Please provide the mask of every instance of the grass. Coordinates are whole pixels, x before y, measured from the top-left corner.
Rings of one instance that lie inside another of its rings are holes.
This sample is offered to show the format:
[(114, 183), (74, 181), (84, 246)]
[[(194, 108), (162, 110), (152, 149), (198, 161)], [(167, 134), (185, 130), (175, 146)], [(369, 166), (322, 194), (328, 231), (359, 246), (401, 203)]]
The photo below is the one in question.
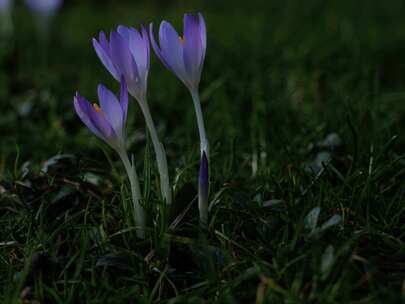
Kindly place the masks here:
[[(405, 35), (401, 1), (344, 1), (332, 3), (314, 0), (303, 3), (292, 1), (262, 3), (253, 1), (236, 3), (193, 2), (162, 7), (153, 1), (150, 5), (69, 3), (56, 19), (52, 38), (47, 49), (36, 38), (32, 20), (23, 7), (18, 6), (14, 14), (18, 24), (11, 40), (2, 40), (0, 51), (0, 263), (0, 303), (380, 303), (402, 303), (405, 296), (404, 240), (405, 114), (405, 63), (403, 59)], [(135, 102), (130, 103), (129, 139), (142, 179), (144, 202), (150, 212), (151, 238), (144, 241), (138, 240), (128, 215), (129, 195), (124, 171), (116, 155), (89, 133), (74, 114), (71, 98), (76, 90), (94, 99), (99, 81), (116, 90), (118, 86), (100, 64), (91, 46), (91, 37), (120, 23), (132, 25), (167, 19), (180, 26), (183, 12), (203, 11), (207, 23), (209, 42), (202, 86), (202, 104), (211, 146), (211, 210), (208, 232), (199, 230), (196, 194), (199, 148), (197, 128), (191, 100), (183, 86), (154, 58), (151, 67), (149, 97), (151, 111), (167, 149), (169, 166), (175, 197), (175, 207), (167, 214), (161, 213), (156, 167), (145, 132), (144, 121)]]

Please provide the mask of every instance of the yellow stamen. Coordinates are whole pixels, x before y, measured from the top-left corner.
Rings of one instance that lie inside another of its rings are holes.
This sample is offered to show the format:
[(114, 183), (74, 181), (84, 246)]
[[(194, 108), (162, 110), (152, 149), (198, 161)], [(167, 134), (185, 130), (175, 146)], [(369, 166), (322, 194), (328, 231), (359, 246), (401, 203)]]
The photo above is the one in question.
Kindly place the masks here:
[(99, 107), (100, 106), (95, 103), (93, 103), (93, 106), (97, 113), (100, 113), (101, 112), (101, 108)]
[(184, 37), (180, 36), (179, 37), (180, 43), (183, 44), (184, 44)]

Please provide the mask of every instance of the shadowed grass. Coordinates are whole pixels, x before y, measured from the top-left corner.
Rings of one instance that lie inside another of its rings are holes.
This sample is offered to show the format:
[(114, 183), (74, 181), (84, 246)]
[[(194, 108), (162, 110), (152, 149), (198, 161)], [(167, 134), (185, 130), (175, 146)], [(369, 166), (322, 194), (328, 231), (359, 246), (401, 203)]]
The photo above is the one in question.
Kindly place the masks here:
[[(15, 16), (19, 23), (13, 41), (0, 48), (0, 134), (0, 302), (97, 303), (398, 303), (404, 300), (405, 204), (403, 181), (405, 177), (405, 102), (404, 21), (400, 12), (404, 4), (396, 0), (386, 4), (374, 1), (328, 3), (314, 0), (304, 4), (294, 1), (259, 3), (254, 7), (242, 2), (227, 6), (213, 2), (161, 7), (155, 5), (69, 4), (57, 19), (45, 66), (27, 12), (18, 6)], [(90, 97), (99, 81), (113, 88), (117, 86), (99, 62), (91, 46), (91, 37), (118, 24), (135, 25), (139, 22), (159, 21), (162, 16), (180, 26), (182, 13), (202, 10), (208, 26), (208, 48), (202, 86), (202, 104), (211, 145), (210, 218), (208, 232), (200, 231), (197, 211), (198, 133), (191, 101), (184, 87), (154, 59), (151, 67), (149, 97), (151, 110), (166, 148), (175, 197), (173, 210), (165, 210), (162, 205), (155, 166), (141, 114), (135, 102), (130, 103), (129, 146), (142, 176), (143, 202), (152, 215), (149, 219), (150, 238), (144, 241), (137, 240), (131, 216), (128, 187), (123, 169), (117, 157), (84, 129), (73, 112), (72, 97), (77, 89)]]

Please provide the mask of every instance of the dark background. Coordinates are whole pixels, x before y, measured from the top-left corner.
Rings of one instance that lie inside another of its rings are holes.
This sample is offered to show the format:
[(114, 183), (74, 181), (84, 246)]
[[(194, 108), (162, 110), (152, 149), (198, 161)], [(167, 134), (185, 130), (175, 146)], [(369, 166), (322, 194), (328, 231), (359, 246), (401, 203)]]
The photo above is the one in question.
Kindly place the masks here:
[[(208, 48), (201, 89), (209, 136), (213, 142), (237, 139), (247, 150), (258, 145), (272, 154), (297, 136), (306, 138), (346, 129), (346, 115), (351, 114), (359, 130), (361, 141), (384, 140), (403, 129), (404, 103), (404, 58), (405, 32), (402, 1), (291, 1), (148, 1), (67, 1), (51, 25), (49, 41), (43, 41), (36, 34), (33, 18), (22, 4), (18, 3), (14, 13), (15, 31), (11, 39), (3, 41), (0, 51), (0, 92), (2, 117), (0, 121), (3, 157), (12, 161), (16, 144), (25, 158), (40, 160), (50, 152), (73, 151), (88, 141), (89, 134), (79, 137), (81, 125), (73, 112), (71, 100), (76, 89), (90, 99), (95, 97), (96, 85), (101, 82), (114, 89), (118, 87), (103, 67), (92, 48), (91, 39), (101, 30), (109, 31), (119, 24), (134, 26), (167, 19), (181, 31), (183, 13), (201, 11), (205, 16), (208, 29)], [(193, 109), (187, 93), (180, 83), (153, 57), (150, 75), (149, 102), (155, 119), (172, 149), (196, 145), (196, 129), (185, 127), (194, 125)], [(137, 106), (133, 102), (131, 110), (136, 111), (135, 122), (130, 128), (144, 127)]]

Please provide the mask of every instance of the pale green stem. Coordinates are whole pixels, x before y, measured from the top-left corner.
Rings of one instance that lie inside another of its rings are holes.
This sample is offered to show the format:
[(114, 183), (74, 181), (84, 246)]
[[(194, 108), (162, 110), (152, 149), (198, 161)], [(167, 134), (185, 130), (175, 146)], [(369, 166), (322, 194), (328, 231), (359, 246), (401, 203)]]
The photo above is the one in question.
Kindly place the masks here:
[(203, 116), (201, 107), (200, 98), (199, 94), (198, 89), (191, 89), (190, 91), (193, 101), (196, 114), (199, 133), (200, 139), (200, 147), (201, 157), (203, 151), (205, 151), (208, 161), (209, 159), (209, 145), (208, 140), (206, 136), (206, 134)]
[(146, 99), (139, 103), (145, 119), (152, 141), (153, 146), (155, 151), (158, 169), (160, 177), (160, 182), (161, 192), (164, 199), (169, 206), (172, 202), (172, 193), (170, 185), (170, 181), (168, 172), (168, 168), (166, 154), (163, 144), (159, 140), (156, 128), (151, 115)]
[(125, 149), (120, 149), (122, 150), (117, 151), (120, 156), (125, 168), (130, 182), (132, 198), (134, 215), (136, 224), (139, 228), (136, 233), (139, 238), (144, 239), (145, 237), (145, 213), (143, 208), (140, 203), (141, 199), (141, 192), (138, 177), (136, 171), (135, 165), (130, 162), (128, 155)]
[(9, 11), (1, 12), (0, 11), (0, 38), (2, 38), (1, 36), (8, 37), (12, 34), (13, 30), (13, 25), (11, 13), (11, 8)]

